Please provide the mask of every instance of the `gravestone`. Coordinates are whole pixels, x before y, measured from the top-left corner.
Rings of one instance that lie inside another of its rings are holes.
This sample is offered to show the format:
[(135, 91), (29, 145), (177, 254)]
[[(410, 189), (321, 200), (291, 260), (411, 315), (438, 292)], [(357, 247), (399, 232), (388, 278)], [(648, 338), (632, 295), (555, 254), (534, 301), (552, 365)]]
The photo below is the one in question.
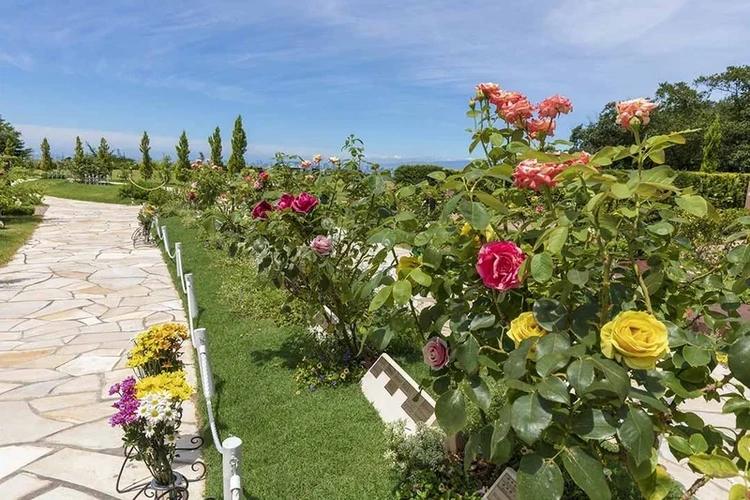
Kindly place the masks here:
[(428, 394), (419, 390), (419, 386), (388, 354), (382, 354), (362, 378), (361, 387), (364, 394), (378, 412), (385, 423), (392, 423), (398, 420), (405, 420), (405, 427), (408, 432), (414, 432), (416, 428), (416, 422), (420, 422), (430, 425), (435, 424), (435, 402)]
[(486, 494), (483, 496), (483, 500), (515, 500), (516, 496), (516, 472), (510, 468), (506, 468), (500, 476), (488, 490)]

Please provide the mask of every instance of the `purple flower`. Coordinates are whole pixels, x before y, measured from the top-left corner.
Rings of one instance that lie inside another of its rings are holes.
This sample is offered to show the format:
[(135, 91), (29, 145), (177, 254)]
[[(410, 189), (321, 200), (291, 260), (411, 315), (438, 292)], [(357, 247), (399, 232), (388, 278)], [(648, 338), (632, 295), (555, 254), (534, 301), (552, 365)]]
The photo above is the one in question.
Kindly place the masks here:
[(110, 394), (120, 393), (120, 399), (111, 405), (119, 411), (109, 419), (109, 423), (111, 427), (121, 426), (125, 426), (137, 420), (137, 412), (140, 402), (136, 397), (135, 392), (135, 378), (131, 376), (125, 379), (122, 383), (116, 384), (110, 388)]
[(115, 393), (119, 393), (121, 389), (121, 385), (120, 383), (116, 383), (110, 387), (109, 390), (109, 395), (114, 395)]

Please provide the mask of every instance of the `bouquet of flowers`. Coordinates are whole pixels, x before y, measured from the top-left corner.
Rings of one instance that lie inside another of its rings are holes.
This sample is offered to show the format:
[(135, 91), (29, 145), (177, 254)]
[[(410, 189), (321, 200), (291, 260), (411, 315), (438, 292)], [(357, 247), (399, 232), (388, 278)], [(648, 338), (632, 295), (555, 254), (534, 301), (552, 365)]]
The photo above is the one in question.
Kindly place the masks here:
[(156, 375), (165, 372), (180, 370), (183, 366), (180, 350), (182, 344), (188, 335), (186, 326), (178, 323), (166, 323), (164, 324), (151, 326), (148, 330), (141, 333), (136, 337), (134, 346), (130, 351), (127, 366), (133, 368), (140, 378)]

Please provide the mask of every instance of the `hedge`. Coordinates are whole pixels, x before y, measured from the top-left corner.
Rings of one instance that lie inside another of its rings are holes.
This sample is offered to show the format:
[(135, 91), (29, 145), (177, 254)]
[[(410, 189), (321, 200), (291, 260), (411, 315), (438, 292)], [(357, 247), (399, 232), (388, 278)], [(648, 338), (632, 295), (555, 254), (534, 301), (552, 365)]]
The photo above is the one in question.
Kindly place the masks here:
[(417, 184), (425, 180), (433, 180), (427, 176), (432, 172), (441, 171), (446, 171), (451, 170), (440, 166), (434, 165), (423, 164), (421, 165), (402, 165), (396, 168), (393, 176), (395, 181), (399, 184)]
[(696, 192), (707, 199), (717, 208), (744, 208), (747, 189), (750, 181), (750, 174), (732, 173), (714, 173), (692, 172), (679, 172), (674, 184), (681, 188), (692, 186)]

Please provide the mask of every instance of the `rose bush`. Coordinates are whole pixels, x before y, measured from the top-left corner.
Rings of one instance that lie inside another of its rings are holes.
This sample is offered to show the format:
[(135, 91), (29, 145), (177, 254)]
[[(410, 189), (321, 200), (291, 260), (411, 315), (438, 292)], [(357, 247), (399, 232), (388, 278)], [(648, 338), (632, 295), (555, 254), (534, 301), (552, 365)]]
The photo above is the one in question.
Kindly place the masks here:
[[(468, 466), (478, 455), (501, 465), (524, 451), (519, 465), (517, 499), (559, 499), (563, 492), (562, 468), (593, 499), (611, 498), (603, 463), (623, 462), (646, 499), (665, 497), (672, 482), (658, 462), (658, 446), (663, 438), (677, 459), (685, 458), (700, 478), (686, 494), (687, 499), (711, 478), (746, 475), (749, 453), (750, 405), (742, 394), (750, 381), (750, 328), (739, 318), (740, 294), (747, 290), (750, 276), (750, 250), (746, 242), (750, 218), (740, 218), (731, 237), (738, 245), (716, 263), (707, 264), (688, 240), (677, 236), (676, 227), (688, 217), (714, 217), (713, 207), (690, 190), (674, 186), (675, 174), (664, 162), (666, 149), (685, 142), (684, 133), (647, 137), (645, 128), (655, 104), (639, 99), (618, 104), (619, 124), (633, 133), (634, 145), (607, 147), (593, 155), (557, 150), (565, 141), (550, 142), (558, 117), (573, 110), (569, 100), (556, 95), (535, 106), (521, 93), (504, 91), (494, 84), (480, 84), (467, 115), (475, 121), (470, 152), (479, 147), (488, 158), (454, 175), (433, 174), (453, 196), (445, 203), (440, 218), (420, 232), (393, 233), (386, 224), (376, 234), (413, 250), (396, 274), (398, 279), (380, 290), (370, 308), (408, 301), (403, 290), (434, 300), (419, 312), (426, 363), (431, 366), (438, 424), (450, 435), (465, 429), (469, 404), (478, 407), (484, 424), (469, 436), (464, 458)], [(725, 412), (736, 415), (736, 429), (719, 429), (707, 424), (683, 403), (695, 399), (723, 402)], [(603, 172), (600, 168), (619, 160), (633, 161), (631, 171)], [(492, 388), (500, 384), (506, 388), (507, 402), (495, 409)], [(714, 377), (719, 361), (726, 353), (731, 374)], [(529, 210), (529, 200), (538, 195), (543, 209)], [(732, 493), (739, 499), (747, 488), (739, 484)]]

